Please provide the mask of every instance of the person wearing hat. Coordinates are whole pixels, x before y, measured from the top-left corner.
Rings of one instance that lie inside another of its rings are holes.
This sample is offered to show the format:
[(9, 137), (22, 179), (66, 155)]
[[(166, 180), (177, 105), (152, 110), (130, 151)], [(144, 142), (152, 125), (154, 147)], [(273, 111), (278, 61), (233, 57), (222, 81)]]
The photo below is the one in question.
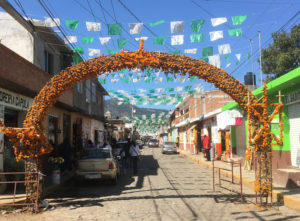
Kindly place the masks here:
[(204, 133), (203, 147), (205, 151), (206, 155), (206, 161), (210, 161), (210, 156), (211, 142), (209, 136), (208, 137), (207, 133)]

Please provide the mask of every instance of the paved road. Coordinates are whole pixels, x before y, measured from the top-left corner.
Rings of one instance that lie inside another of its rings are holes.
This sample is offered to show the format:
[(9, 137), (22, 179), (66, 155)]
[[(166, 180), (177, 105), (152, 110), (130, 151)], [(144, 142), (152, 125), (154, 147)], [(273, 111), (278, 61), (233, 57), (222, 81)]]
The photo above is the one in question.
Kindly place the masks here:
[[(50, 204), (56, 207), (54, 211), (48, 211), (35, 215), (25, 214), (27, 215), (4, 215), (0, 216), (0, 220), (58, 220), (62, 221), (73, 220), (217, 220), (300, 220), (300, 212), (281, 207), (267, 210), (263, 210), (250, 203), (239, 204), (239, 195), (225, 190), (221, 192), (217, 193), (212, 192), (211, 170), (195, 163), (179, 155), (162, 155), (159, 149), (153, 149), (149, 148), (143, 150), (144, 157), (140, 164), (140, 169), (137, 176), (132, 176), (131, 172), (121, 176), (117, 185), (113, 186), (109, 184), (96, 182), (90, 183), (84, 183), (78, 186), (71, 182), (49, 197)], [(246, 197), (247, 200), (253, 200), (254, 195), (251, 194)], [(253, 191), (246, 189), (249, 193)]]

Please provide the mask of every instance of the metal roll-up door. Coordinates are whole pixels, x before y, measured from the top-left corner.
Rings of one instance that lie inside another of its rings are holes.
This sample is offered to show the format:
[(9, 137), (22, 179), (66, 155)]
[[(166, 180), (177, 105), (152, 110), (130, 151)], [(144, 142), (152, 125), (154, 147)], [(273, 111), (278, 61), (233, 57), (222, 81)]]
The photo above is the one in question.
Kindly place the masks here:
[(300, 103), (296, 103), (288, 106), (288, 113), (290, 129), (290, 138), (291, 160), (292, 166), (299, 167), (300, 169)]

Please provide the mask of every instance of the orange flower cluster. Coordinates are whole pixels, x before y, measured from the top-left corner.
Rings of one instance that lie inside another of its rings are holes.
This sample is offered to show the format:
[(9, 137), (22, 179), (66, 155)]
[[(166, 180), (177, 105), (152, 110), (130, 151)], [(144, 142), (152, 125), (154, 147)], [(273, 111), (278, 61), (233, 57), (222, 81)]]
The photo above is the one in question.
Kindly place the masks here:
[(251, 148), (247, 148), (247, 149), (245, 153), (245, 160), (251, 161), (252, 159), (252, 149)]
[[(271, 151), (271, 145), (282, 145), (283, 139), (283, 126), (282, 117), (283, 103), (268, 103), (267, 88), (264, 84), (262, 99), (262, 103), (249, 104), (247, 112), (248, 116), (248, 140), (249, 146), (254, 146), (255, 151), (263, 151), (267, 152)], [(280, 138), (278, 139), (275, 134), (271, 131), (270, 124), (271, 122), (277, 114), (279, 114), (280, 130)], [(276, 107), (273, 112), (269, 117), (268, 110), (268, 106)], [(271, 143), (273, 138), (277, 143)]]
[(57, 74), (48, 82), (34, 99), (33, 104), (29, 109), (24, 122), (24, 129), (4, 128), (3, 123), (1, 126), (4, 133), (11, 138), (14, 143), (15, 153), (18, 159), (24, 158), (27, 159), (37, 159), (41, 154), (49, 153), (52, 149), (40, 128), (41, 123), (45, 117), (49, 109), (56, 101), (62, 92), (72, 87), (75, 83), (102, 75), (108, 72), (114, 72), (126, 68), (139, 68), (143, 70), (149, 67), (163, 71), (166, 73), (179, 73), (183, 75), (188, 73), (192, 76), (196, 76), (209, 82), (232, 97), (246, 112), (247, 108), (247, 100), (245, 99), (249, 93), (251, 102), (255, 102), (257, 100), (244, 85), (223, 70), (198, 59), (193, 59), (183, 55), (175, 55), (159, 52), (146, 52), (143, 48), (143, 41), (141, 41), (140, 49), (135, 52), (128, 52), (122, 51), (113, 55), (104, 56), (100, 56), (96, 58), (85, 61), (75, 66), (69, 67)]

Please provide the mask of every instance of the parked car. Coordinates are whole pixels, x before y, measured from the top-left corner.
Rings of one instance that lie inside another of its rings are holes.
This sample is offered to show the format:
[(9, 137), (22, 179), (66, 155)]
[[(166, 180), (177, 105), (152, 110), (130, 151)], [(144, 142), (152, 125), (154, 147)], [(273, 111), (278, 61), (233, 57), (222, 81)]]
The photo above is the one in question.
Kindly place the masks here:
[(112, 152), (110, 148), (89, 148), (85, 150), (84, 150), (80, 157), (78, 170), (76, 172), (76, 178), (77, 180), (88, 179), (107, 179), (111, 180), (113, 184), (117, 183), (118, 176), (120, 173), (118, 159), (114, 158)]
[(148, 146), (151, 147), (158, 147), (158, 140), (156, 139), (150, 139), (148, 143)]
[(177, 143), (173, 142), (166, 141), (162, 146), (162, 153), (165, 154), (169, 154), (174, 153), (172, 154), (177, 154), (176, 144)]

